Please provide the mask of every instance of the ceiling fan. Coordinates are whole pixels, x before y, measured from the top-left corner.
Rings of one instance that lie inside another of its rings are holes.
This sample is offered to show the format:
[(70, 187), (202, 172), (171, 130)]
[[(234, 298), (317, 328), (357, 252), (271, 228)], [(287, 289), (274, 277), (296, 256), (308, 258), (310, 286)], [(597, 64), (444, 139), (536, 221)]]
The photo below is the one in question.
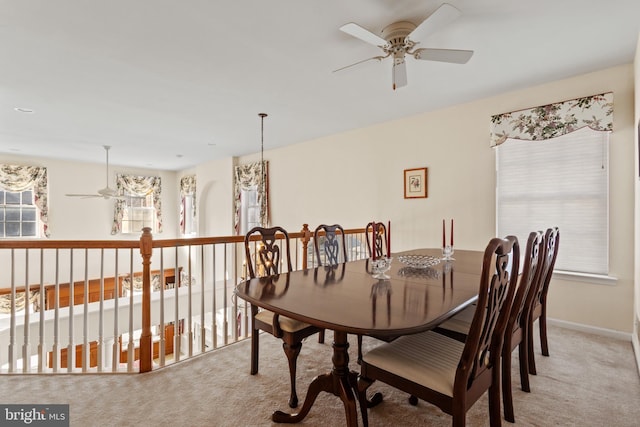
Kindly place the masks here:
[(378, 47), (383, 51), (384, 55), (375, 56), (335, 70), (335, 72), (372, 60), (380, 61), (391, 56), (393, 60), (392, 76), (394, 90), (407, 85), (407, 78), (405, 56), (409, 55), (419, 60), (435, 61), (462, 64), (468, 62), (474, 52), (470, 50), (442, 49), (432, 48), (422, 48), (416, 47), (430, 35), (441, 29), (459, 17), (461, 13), (458, 9), (448, 3), (444, 3), (433, 13), (417, 26), (407, 21), (401, 21), (390, 24), (382, 30), (381, 37), (353, 22), (343, 25), (340, 30), (352, 36)]
[(116, 199), (124, 200), (124, 197), (117, 194), (117, 190), (110, 188), (108, 184), (109, 180), (109, 151), (112, 146), (104, 145), (103, 147), (106, 153), (106, 187), (99, 190), (93, 194), (65, 194), (70, 197), (93, 198)]

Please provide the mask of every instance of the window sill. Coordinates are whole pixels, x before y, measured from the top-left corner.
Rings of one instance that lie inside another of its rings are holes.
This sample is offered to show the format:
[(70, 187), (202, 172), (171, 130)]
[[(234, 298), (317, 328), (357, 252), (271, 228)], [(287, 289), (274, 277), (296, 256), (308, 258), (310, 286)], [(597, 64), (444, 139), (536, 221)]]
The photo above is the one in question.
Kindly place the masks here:
[(561, 280), (565, 280), (585, 283), (602, 285), (613, 286), (617, 285), (618, 278), (613, 276), (583, 273), (568, 271), (557, 271), (557, 270), (553, 272), (553, 277)]

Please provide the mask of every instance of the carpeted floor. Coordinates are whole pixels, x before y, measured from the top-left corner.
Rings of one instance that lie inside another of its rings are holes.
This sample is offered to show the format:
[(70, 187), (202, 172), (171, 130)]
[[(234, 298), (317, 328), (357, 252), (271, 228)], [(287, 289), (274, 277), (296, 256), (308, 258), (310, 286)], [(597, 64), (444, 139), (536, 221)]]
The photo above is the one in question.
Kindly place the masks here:
[[(268, 335), (261, 335), (260, 373), (254, 377), (249, 374), (249, 340), (147, 374), (129, 375), (118, 374), (58, 375), (7, 375), (0, 378), (3, 393), (0, 403), (44, 404), (69, 403), (71, 426), (272, 426), (271, 415), (274, 410), (287, 410), (288, 382), (286, 360), (279, 341)], [(537, 376), (531, 376), (531, 393), (523, 393), (519, 387), (517, 356), (514, 351), (514, 401), (517, 426), (640, 426), (640, 381), (630, 343), (552, 326), (549, 331), (551, 357), (543, 357), (536, 346)], [(407, 395), (380, 383), (375, 383), (369, 390), (384, 392), (384, 402), (369, 411), (370, 426), (451, 426), (451, 418), (426, 402), (421, 402), (415, 407), (408, 405)], [(315, 336), (305, 341), (298, 363), (298, 393), (302, 402), (309, 382), (318, 374), (330, 368), (332, 334), (327, 332), (327, 343), (319, 345)], [(323, 392), (301, 425), (314, 426), (344, 426), (345, 422), (343, 406), (337, 397)], [(467, 426), (488, 426), (487, 394), (467, 413)], [(356, 344), (354, 336), (351, 342), (351, 368), (356, 369), (355, 357)], [(379, 344), (377, 340), (364, 338), (365, 349)]]

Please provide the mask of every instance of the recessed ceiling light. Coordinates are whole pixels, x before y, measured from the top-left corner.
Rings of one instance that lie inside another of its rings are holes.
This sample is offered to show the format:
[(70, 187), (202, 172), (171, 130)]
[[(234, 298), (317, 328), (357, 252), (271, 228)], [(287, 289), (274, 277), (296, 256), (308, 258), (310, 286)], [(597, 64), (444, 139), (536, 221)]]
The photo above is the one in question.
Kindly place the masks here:
[(34, 110), (27, 108), (19, 107), (15, 107), (14, 110), (18, 112), (32, 114), (30, 113), (34, 113)]
[(207, 144), (209, 145), (207, 146), (212, 146), (212, 147), (216, 146), (216, 143), (211, 142)]
[(177, 154), (176, 156), (177, 158), (181, 158), (184, 156), (181, 154)]

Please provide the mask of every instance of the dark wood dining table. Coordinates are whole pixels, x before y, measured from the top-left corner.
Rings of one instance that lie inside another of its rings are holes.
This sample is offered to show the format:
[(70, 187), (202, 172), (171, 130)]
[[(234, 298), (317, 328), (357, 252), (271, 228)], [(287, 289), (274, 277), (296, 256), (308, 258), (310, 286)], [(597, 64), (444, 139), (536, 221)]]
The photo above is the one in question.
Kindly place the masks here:
[(241, 283), (235, 289), (236, 295), (254, 305), (334, 332), (332, 370), (316, 377), (309, 386), (303, 405), (297, 413), (273, 412), (272, 421), (292, 424), (301, 421), (309, 412), (321, 390), (336, 395), (343, 401), (348, 426), (357, 426), (356, 385), (358, 373), (349, 369), (348, 334), (356, 334), (387, 338), (391, 338), (430, 330), (474, 302), (477, 296), (484, 252), (456, 250), (453, 261), (442, 261), (428, 268), (409, 267), (399, 261), (399, 256), (409, 254), (441, 256), (441, 249), (418, 249), (394, 254), (390, 270), (384, 274), (389, 278), (375, 278), (370, 259), (344, 263), (334, 267), (318, 267), (249, 280)]

